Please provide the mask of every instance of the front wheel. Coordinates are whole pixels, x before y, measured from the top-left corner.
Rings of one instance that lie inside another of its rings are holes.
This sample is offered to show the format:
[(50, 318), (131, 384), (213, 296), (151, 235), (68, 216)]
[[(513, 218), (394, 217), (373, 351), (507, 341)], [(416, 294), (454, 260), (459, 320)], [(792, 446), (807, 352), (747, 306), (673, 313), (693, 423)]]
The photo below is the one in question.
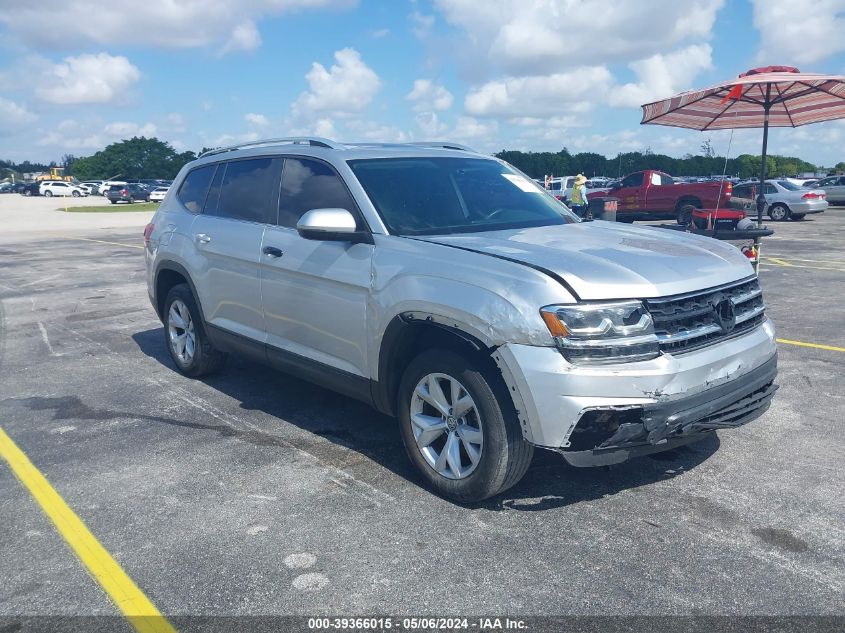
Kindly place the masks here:
[(77, 191), (73, 191), (72, 193), (72, 197), (76, 198), (80, 197), (80, 193)]
[(678, 224), (682, 226), (689, 226), (692, 222), (693, 212), (697, 207), (691, 203), (681, 203), (676, 210), (676, 219)]
[(513, 486), (522, 478), (529, 466), (533, 455), (533, 446), (524, 439), (515, 410), (505, 387), (492, 368), (484, 367), (466, 357), (447, 350), (437, 349), (424, 352), (410, 363), (401, 381), (398, 399), (398, 413), (402, 440), (409, 458), (426, 481), (438, 494), (461, 503), (477, 502), (495, 495)]
[(782, 221), (788, 218), (790, 214), (789, 208), (786, 205), (779, 203), (773, 205), (769, 208), (768, 213), (769, 217), (774, 221)]
[(208, 338), (202, 322), (199, 310), (188, 284), (176, 284), (168, 293), (164, 303), (165, 339), (170, 354), (180, 372), (191, 377), (197, 377), (215, 372), (223, 365), (226, 355), (215, 349)]
[(128, 200), (129, 205), (130, 204), (133, 204), (135, 200), (134, 201), (134, 197), (130, 196)]

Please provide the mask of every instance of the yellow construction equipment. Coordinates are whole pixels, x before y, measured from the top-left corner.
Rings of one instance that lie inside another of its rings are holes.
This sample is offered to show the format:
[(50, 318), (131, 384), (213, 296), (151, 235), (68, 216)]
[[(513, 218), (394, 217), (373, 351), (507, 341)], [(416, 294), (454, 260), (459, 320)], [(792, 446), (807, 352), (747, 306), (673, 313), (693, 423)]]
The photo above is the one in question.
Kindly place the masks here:
[(37, 181), (63, 181), (72, 182), (75, 177), (63, 175), (64, 167), (50, 167), (49, 175), (47, 174), (41, 174), (34, 179)]

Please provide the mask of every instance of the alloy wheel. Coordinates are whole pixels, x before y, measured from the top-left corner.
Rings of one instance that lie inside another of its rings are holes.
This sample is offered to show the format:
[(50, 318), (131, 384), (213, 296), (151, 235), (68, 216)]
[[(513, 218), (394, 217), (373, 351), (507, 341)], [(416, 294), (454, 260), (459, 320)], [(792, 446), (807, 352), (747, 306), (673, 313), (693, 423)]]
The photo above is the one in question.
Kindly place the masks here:
[(449, 479), (462, 479), (470, 475), (480, 463), (483, 446), (482, 420), (478, 409), (471, 395), (459, 381), (449, 375), (441, 373), (433, 373), (425, 376), (419, 381), (411, 397), (410, 410), (410, 421), (417, 447), (425, 461), (439, 474)]
[(173, 353), (183, 365), (189, 365), (194, 357), (196, 341), (194, 325), (190, 311), (183, 301), (176, 299), (171, 305), (167, 318), (168, 337)]

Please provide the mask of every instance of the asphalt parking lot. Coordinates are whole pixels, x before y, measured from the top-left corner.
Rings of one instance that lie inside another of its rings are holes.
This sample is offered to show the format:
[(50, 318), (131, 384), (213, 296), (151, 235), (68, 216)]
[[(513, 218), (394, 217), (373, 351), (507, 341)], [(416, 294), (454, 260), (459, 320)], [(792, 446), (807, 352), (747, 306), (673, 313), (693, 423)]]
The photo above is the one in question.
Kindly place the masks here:
[[(405, 457), (395, 423), (362, 404), (257, 365), (233, 359), (221, 374), (197, 382), (177, 374), (166, 351), (162, 328), (146, 298), (140, 230), (146, 220), (109, 218), (96, 224), (7, 231), (0, 242), (0, 425), (149, 599), (166, 616), (203, 615), (599, 615), (845, 615), (845, 472), (843, 295), (845, 291), (845, 208), (832, 208), (823, 215), (774, 225), (777, 235), (765, 242), (761, 277), (770, 315), (785, 343), (780, 346), (780, 391), (765, 417), (706, 442), (607, 469), (574, 469), (555, 454), (540, 452), (523, 481), (504, 495), (474, 507), (457, 506), (424, 491)], [(120, 613), (8, 467), (0, 459), (0, 629), (25, 616), (116, 615)], [(2, 197), (0, 216), (14, 214), (22, 201)]]

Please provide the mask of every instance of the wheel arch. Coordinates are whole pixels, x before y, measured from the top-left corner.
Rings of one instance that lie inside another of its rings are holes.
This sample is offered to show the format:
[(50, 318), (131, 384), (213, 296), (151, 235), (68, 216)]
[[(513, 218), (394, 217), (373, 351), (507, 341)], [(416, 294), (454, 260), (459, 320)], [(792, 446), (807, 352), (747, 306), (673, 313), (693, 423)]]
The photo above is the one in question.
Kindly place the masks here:
[(172, 287), (181, 283), (187, 283), (190, 289), (199, 310), (201, 319), (205, 322), (203, 310), (195, 285), (190, 275), (183, 265), (173, 261), (166, 260), (157, 265), (154, 283), (154, 298), (156, 311), (160, 319), (164, 321), (164, 302), (168, 293)]

